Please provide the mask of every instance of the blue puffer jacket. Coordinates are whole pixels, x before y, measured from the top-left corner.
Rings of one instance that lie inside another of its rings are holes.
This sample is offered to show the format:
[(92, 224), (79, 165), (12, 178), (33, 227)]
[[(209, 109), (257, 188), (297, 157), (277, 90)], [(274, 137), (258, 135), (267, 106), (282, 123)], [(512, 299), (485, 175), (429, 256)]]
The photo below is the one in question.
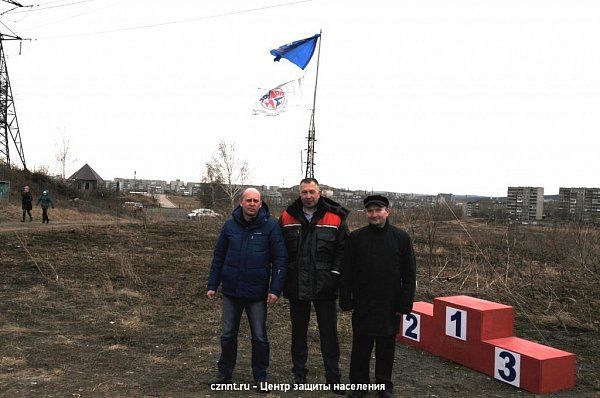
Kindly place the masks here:
[(229, 296), (253, 299), (266, 299), (268, 292), (280, 296), (285, 280), (288, 260), (286, 249), (281, 231), (276, 220), (270, 217), (268, 206), (264, 202), (255, 220), (249, 224), (243, 219), (242, 207), (238, 206), (232, 213), (232, 217), (225, 222), (215, 248), (208, 281), (208, 290), (217, 290), (218, 286), (222, 284), (222, 293)]

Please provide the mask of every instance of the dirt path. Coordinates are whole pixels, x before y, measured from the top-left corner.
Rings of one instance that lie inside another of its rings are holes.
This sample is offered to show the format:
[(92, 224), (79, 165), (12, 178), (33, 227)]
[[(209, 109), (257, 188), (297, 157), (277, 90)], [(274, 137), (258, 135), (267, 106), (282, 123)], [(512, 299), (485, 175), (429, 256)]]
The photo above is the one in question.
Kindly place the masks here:
[(160, 205), (160, 207), (165, 208), (177, 208), (177, 206), (169, 200), (166, 194), (157, 194), (155, 196)]
[(65, 229), (77, 227), (94, 226), (102, 226), (124, 224), (132, 224), (139, 223), (139, 221), (123, 219), (117, 219), (113, 220), (100, 220), (64, 221), (51, 222), (48, 224), (43, 224), (40, 222), (4, 222), (0, 223), (0, 233), (35, 231)]

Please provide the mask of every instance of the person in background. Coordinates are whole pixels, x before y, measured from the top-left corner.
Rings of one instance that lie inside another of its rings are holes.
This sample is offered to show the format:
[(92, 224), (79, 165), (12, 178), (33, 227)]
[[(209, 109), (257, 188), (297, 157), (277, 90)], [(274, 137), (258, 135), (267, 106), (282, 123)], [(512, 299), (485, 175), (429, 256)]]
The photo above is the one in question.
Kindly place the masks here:
[(44, 190), (41, 197), (37, 200), (36, 206), (41, 204), (42, 212), (42, 223), (49, 223), (48, 212), (49, 207), (55, 208), (53, 201), (49, 195), (47, 190)]
[(23, 189), (21, 193), (22, 203), (22, 222), (25, 222), (26, 216), (27, 215), (29, 216), (29, 220), (31, 223), (32, 219), (32, 214), (31, 214), (33, 198), (31, 193), (30, 191), (30, 187), (26, 185)]

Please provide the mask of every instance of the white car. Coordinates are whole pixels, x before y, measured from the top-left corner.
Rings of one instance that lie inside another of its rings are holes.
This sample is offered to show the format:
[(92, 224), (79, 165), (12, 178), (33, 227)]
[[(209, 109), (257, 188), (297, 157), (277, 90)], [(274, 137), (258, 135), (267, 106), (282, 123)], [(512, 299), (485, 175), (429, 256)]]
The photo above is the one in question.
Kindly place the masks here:
[(143, 205), (141, 202), (137, 202), (127, 201), (129, 202), (124, 202), (123, 205), (124, 208), (129, 208), (133, 210), (142, 210), (144, 206)]
[(189, 219), (198, 219), (204, 217), (220, 217), (220, 214), (219, 214), (215, 212), (211, 209), (196, 209), (187, 215), (188, 220)]

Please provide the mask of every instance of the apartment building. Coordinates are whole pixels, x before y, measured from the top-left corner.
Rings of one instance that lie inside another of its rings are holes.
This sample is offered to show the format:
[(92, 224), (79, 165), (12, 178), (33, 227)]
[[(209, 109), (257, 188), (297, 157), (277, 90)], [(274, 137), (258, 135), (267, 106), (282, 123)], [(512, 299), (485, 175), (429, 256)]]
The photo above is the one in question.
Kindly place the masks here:
[(542, 220), (543, 216), (544, 194), (544, 187), (508, 187), (507, 198), (507, 208), (506, 210), (508, 219), (518, 221), (527, 221)]
[(587, 188), (583, 187), (577, 188), (571, 188), (561, 187), (559, 190), (559, 218), (566, 220), (575, 220), (577, 221), (596, 222), (600, 221), (600, 188)]

